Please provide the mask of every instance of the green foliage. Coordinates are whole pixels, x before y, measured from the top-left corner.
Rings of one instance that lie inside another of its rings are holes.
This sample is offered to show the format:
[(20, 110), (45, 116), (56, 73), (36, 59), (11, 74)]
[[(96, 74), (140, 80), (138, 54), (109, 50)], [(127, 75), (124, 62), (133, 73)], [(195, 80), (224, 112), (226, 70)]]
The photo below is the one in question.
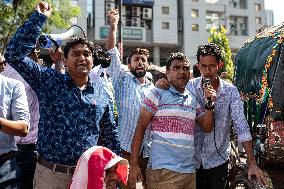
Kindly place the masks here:
[[(5, 48), (10, 37), (14, 34), (18, 27), (22, 25), (29, 17), (35, 9), (35, 8), (39, 1), (37, 0), (14, 0), (14, 5), (9, 6), (4, 4), (0, 0), (0, 52), (3, 52)], [(43, 31), (46, 32), (50, 32), (52, 28), (65, 29), (71, 26), (70, 18), (80, 16), (80, 9), (78, 6), (74, 6), (70, 5), (70, 0), (57, 0), (59, 1), (45, 0), (50, 3), (52, 7), (52, 14), (48, 20), (48, 22), (45, 27)]]
[(231, 49), (230, 49), (228, 37), (226, 35), (226, 29), (222, 26), (218, 28), (213, 28), (210, 30), (210, 34), (211, 34), (208, 40), (208, 41), (216, 44), (221, 48), (222, 54), (222, 59), (224, 63), (224, 67), (221, 70), (222, 73), (224, 71), (228, 73), (226, 79), (230, 80), (231, 81), (233, 80), (234, 72), (234, 65), (232, 60), (232, 56)]

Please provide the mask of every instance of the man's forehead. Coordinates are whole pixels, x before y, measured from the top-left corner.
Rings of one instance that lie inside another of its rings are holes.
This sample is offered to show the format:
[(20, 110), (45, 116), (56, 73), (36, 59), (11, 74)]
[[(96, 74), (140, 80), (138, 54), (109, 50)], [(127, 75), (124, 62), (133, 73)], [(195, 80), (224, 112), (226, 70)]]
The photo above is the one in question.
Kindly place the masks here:
[(141, 54), (135, 53), (135, 55), (134, 53), (132, 57), (142, 57), (147, 58), (147, 56), (143, 54)]
[(190, 63), (184, 60), (175, 59), (173, 60), (171, 65), (176, 66), (190, 66)]
[(200, 61), (208, 60), (212, 61), (213, 60), (215, 61), (213, 63), (217, 62), (218, 64), (217, 59), (215, 56), (211, 55), (201, 55), (200, 57)]
[(78, 45), (74, 45), (74, 46), (70, 48), (70, 50), (75, 51), (90, 51), (91, 53), (91, 50), (89, 46), (85, 44), (76, 44)]
[(91, 50), (86, 48), (87, 49), (79, 49), (75, 48), (77, 49), (70, 49), (70, 52), (73, 53), (87, 53), (92, 55), (92, 54)]

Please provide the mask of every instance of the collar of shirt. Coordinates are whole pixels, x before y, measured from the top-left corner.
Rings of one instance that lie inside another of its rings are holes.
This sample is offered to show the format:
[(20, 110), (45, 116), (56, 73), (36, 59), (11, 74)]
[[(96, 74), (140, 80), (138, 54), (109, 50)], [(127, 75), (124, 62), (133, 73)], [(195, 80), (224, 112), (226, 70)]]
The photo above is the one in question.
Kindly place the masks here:
[(191, 94), (189, 92), (185, 87), (185, 89), (184, 93), (179, 93), (181, 92), (177, 91), (178, 90), (171, 85), (169, 89), (169, 91), (175, 95), (181, 96), (185, 98), (189, 98), (187, 97)]
[[(77, 86), (78, 90), (79, 88), (78, 87), (72, 79), (70, 75), (69, 74), (69, 73), (64, 74), (66, 75), (66, 81), (69, 85), (73, 85)], [(92, 86), (92, 83), (89, 81), (91, 80), (89, 76), (88, 78), (88, 82), (87, 80), (86, 88), (82, 91), (93, 91), (94, 90)]]
[(152, 84), (146, 77), (146, 83), (142, 84), (140, 82), (131, 72), (132, 78), (133, 76), (133, 81), (137, 84), (143, 86), (150, 86)]

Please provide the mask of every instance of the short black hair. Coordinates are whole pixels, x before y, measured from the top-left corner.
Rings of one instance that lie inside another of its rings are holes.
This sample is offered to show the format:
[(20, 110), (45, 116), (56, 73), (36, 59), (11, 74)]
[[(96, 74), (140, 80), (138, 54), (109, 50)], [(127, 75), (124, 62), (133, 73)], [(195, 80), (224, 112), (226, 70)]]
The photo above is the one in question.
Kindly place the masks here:
[(201, 76), (201, 74), (197, 66), (197, 65), (196, 63), (193, 67), (193, 77), (196, 78)]
[(197, 60), (199, 64), (200, 58), (200, 56), (205, 56), (210, 55), (215, 57), (219, 64), (222, 59), (221, 52), (221, 51), (219, 47), (219, 46), (214, 43), (209, 43), (207, 44), (198, 46), (197, 56)]
[(181, 52), (177, 52), (175, 53), (171, 53), (170, 57), (167, 59), (166, 64), (166, 68), (167, 72), (169, 70), (173, 60), (177, 60), (186, 61), (184, 62), (190, 63), (188, 58), (182, 53)]
[(149, 59), (150, 55), (149, 51), (147, 49), (139, 48), (135, 48), (130, 54), (128, 58), (128, 59), (127, 63), (130, 64), (131, 62), (130, 61), (133, 55), (136, 54), (142, 55), (146, 55), (147, 59)]
[(64, 57), (67, 58), (68, 56), (68, 54), (71, 48), (76, 45), (80, 44), (84, 44), (87, 45), (93, 56), (94, 52), (94, 47), (93, 42), (90, 41), (85, 38), (81, 38), (75, 37), (73, 38), (67, 42), (67, 43), (64, 49)]

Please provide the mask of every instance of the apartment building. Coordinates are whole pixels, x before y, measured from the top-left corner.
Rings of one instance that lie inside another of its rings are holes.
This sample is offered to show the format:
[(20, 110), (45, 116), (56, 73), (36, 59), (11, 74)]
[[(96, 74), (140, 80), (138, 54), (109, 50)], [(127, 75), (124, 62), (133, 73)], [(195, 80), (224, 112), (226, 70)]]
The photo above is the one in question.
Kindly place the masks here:
[[(238, 49), (246, 39), (255, 34), (265, 24), (264, 0), (122, 0), (122, 16), (123, 44), (124, 60), (135, 46), (150, 49), (152, 62), (157, 65), (164, 65), (167, 58), (171, 52), (182, 51), (191, 59), (192, 63), (196, 63), (195, 56), (198, 45), (206, 43), (210, 34), (209, 32), (211, 27), (217, 27), (223, 25), (227, 30), (231, 48), (234, 52)], [(86, 20), (79, 19), (77, 23), (86, 29), (88, 38), (92, 40), (97, 44), (103, 45), (108, 34), (108, 28), (106, 12), (111, 9), (117, 7), (117, 0), (78, 0), (77, 5), (81, 7), (81, 18)]]

